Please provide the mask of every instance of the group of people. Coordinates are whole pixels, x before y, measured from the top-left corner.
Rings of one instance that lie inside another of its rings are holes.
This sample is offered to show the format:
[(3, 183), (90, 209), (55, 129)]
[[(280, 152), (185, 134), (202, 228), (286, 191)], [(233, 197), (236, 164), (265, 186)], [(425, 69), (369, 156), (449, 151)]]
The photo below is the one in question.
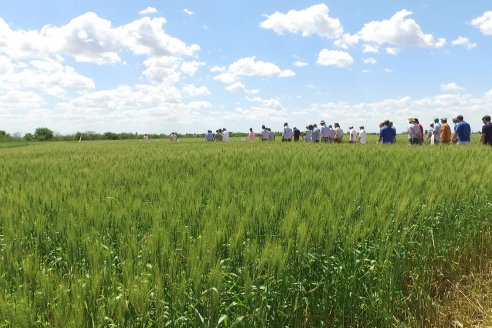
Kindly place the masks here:
[[(409, 118), (407, 130), (408, 144), (413, 145), (421, 145), (425, 143), (425, 132), (427, 132), (427, 142), (430, 144), (449, 144), (453, 143), (463, 145), (470, 143), (471, 128), (469, 124), (465, 122), (462, 115), (458, 115), (453, 120), (454, 125), (452, 134), (451, 129), (447, 122), (447, 118), (436, 118), (430, 125), (429, 130), (425, 131), (423, 126), (417, 118)], [(290, 128), (288, 123), (284, 123), (283, 130), (281, 136), (283, 142), (297, 142), (302, 141), (310, 143), (342, 143), (344, 139), (344, 132), (339, 123), (328, 125), (322, 120), (319, 127), (315, 124), (309, 124), (303, 132), (296, 127)], [(391, 121), (385, 120), (380, 126), (377, 143), (384, 144), (392, 144), (396, 142), (397, 132)], [(262, 124), (262, 130), (258, 135), (250, 128), (246, 140), (250, 142), (255, 142), (258, 136), (261, 141), (275, 141), (276, 133)], [(367, 133), (364, 126), (360, 126), (358, 131), (351, 125), (347, 134), (349, 143), (355, 143), (366, 144), (367, 140)], [(492, 130), (491, 117), (487, 115), (482, 118), (484, 125), (481, 132), (480, 144), (492, 145)], [(217, 130), (215, 134), (210, 129), (205, 136), (205, 141), (229, 141), (229, 133), (225, 128)]]

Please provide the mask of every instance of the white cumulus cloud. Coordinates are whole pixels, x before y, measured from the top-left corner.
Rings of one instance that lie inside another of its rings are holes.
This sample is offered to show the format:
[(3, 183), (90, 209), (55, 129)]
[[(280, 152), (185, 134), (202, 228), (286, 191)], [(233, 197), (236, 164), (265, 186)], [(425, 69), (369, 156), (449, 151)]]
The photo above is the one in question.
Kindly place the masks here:
[(472, 43), (468, 38), (461, 36), (460, 35), (457, 39), (452, 41), (452, 45), (455, 46), (461, 46), (469, 50), (474, 48), (478, 45), (476, 43)]
[(371, 57), (367, 58), (363, 58), (362, 60), (365, 64), (369, 64), (373, 65), (377, 63), (377, 60)]
[(487, 11), (483, 13), (483, 15), (472, 20), (471, 24), (476, 27), (480, 29), (481, 32), (485, 35), (492, 35), (492, 11)]
[(343, 51), (323, 49), (319, 54), (317, 62), (319, 65), (326, 66), (333, 66), (342, 68), (347, 67), (352, 65), (354, 61), (352, 57), (349, 53)]
[(196, 13), (186, 8), (183, 10), (184, 13), (190, 16), (194, 15)]
[(291, 70), (287, 69), (283, 70), (273, 63), (257, 60), (254, 56), (240, 59), (230, 65), (220, 74), (213, 78), (227, 84), (231, 84), (244, 77), (252, 77), (256, 76), (265, 77), (269, 77), (276, 76), (280, 78), (283, 78), (295, 76), (295, 73)]
[(329, 14), (329, 7), (325, 4), (318, 4), (302, 10), (291, 10), (286, 13), (275, 12), (260, 24), (261, 27), (265, 29), (271, 29), (276, 33), (281, 35), (288, 32), (305, 36), (316, 35), (328, 38), (335, 38), (343, 33), (343, 28), (339, 19), (330, 17)]
[(157, 9), (153, 7), (148, 7), (144, 9), (139, 12), (140, 15), (148, 15), (157, 13)]
[(457, 84), (453, 82), (453, 83), (442, 84), (440, 85), (441, 91), (446, 92), (452, 93), (456, 93), (463, 92), (465, 89)]
[(293, 63), (293, 65), (300, 68), (309, 66), (309, 64), (305, 62), (299, 61), (297, 61)]
[(201, 66), (203, 66), (206, 64), (203, 62), (201, 62), (193, 60), (194, 61), (186, 62), (182, 63), (181, 68), (182, 72), (190, 76), (194, 76)]
[(243, 83), (238, 81), (224, 88), (226, 90), (232, 93), (237, 93), (256, 94), (260, 92), (258, 91), (260, 90), (256, 89), (251, 90), (246, 87)]
[(193, 84), (188, 84), (190, 85), (187, 85), (182, 88), (182, 92), (187, 95), (191, 97), (195, 97), (206, 96), (210, 95), (211, 93), (207, 87), (206, 86), (202, 86), (198, 87)]

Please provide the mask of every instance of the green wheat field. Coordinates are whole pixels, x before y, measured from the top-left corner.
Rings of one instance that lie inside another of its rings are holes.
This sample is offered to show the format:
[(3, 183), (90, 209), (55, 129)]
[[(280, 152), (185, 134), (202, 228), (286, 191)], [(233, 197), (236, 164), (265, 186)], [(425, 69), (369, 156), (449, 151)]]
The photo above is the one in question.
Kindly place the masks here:
[(248, 143), (237, 140), (227, 143), (207, 143), (200, 139), (189, 139), (173, 145), (167, 140), (145, 142), (141, 141), (62, 142), (22, 144), (0, 148), (0, 327), (418, 327), (439, 324), (440, 301), (455, 280), (484, 265), (492, 256), (492, 201), (490, 147), (433, 146), (411, 147), (401, 142), (395, 145), (308, 144), (300, 143)]

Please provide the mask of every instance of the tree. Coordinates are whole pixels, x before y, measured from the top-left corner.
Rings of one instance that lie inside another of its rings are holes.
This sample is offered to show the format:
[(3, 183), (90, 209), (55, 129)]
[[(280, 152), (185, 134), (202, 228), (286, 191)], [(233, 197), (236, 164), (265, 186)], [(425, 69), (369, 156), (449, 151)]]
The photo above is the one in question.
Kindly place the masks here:
[(54, 135), (53, 131), (47, 128), (37, 128), (35, 131), (34, 135), (34, 139), (38, 141), (47, 141), (52, 139)]
[(27, 141), (31, 141), (35, 138), (34, 137), (31, 133), (27, 133), (24, 135), (24, 139)]

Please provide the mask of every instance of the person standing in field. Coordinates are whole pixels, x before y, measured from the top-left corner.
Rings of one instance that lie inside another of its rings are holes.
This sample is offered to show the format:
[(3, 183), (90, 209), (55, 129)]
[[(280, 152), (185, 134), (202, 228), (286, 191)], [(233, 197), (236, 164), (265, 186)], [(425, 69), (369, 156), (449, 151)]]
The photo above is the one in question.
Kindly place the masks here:
[(205, 136), (205, 140), (208, 141), (214, 141), (214, 133), (213, 135), (212, 130), (208, 130), (206, 135)]
[(225, 129), (227, 128), (223, 128), (222, 131), (223, 131), (222, 134), (222, 141), (224, 142), (228, 142), (230, 137), (229, 134), (229, 132)]
[(295, 127), (293, 129), (294, 142), (298, 142), (300, 138), (301, 132), (300, 130)]
[(353, 126), (350, 126), (349, 129), (349, 133), (348, 131), (349, 137), (349, 143), (356, 143), (357, 141), (357, 133)]
[(458, 115), (456, 118), (457, 123), (455, 127), (455, 132), (453, 136), (453, 142), (457, 143), (459, 145), (465, 145), (470, 143), (471, 128), (469, 124), (465, 122), (462, 115)]
[(492, 128), (491, 117), (490, 115), (486, 115), (481, 119), (484, 124), (483, 128), (482, 126), (482, 131), (479, 144), (487, 145), (492, 146)]
[(308, 125), (306, 128), (304, 140), (306, 141), (304, 142), (312, 142), (312, 133), (313, 127), (312, 125)]
[(284, 127), (282, 135), (282, 142), (290, 142), (292, 138), (292, 130), (288, 125), (288, 123), (284, 123)]
[(415, 123), (415, 125), (416, 123), (419, 128), (420, 132), (419, 140), (420, 138), (420, 144), (423, 144), (424, 140), (424, 129), (422, 125), (420, 123), (418, 119), (419, 118), (414, 118)]
[(170, 136), (170, 139), (171, 143), (176, 143), (177, 141), (177, 133), (173, 132), (172, 132)]
[(217, 131), (216, 129), (215, 140), (215, 141), (222, 142), (222, 131), (223, 130), (219, 129)]
[(317, 126), (317, 124), (313, 124), (312, 141), (315, 143), (319, 143), (320, 141), (320, 130)]
[(275, 141), (275, 132), (271, 131), (271, 128), (269, 128), (267, 129), (269, 134), (268, 136), (268, 140), (271, 141)]
[(441, 125), (438, 118), (435, 118), (434, 121), (434, 128), (432, 132), (433, 134), (434, 140), (434, 144), (440, 144), (440, 139)]
[(343, 141), (343, 131), (340, 126), (339, 123), (334, 123), (335, 135), (334, 143), (342, 143)]
[(427, 142), (432, 145), (434, 144), (434, 133), (433, 135), (434, 127), (434, 123), (431, 123), (429, 126), (429, 130), (427, 132)]
[(447, 118), (441, 118), (440, 138), (440, 143), (443, 144), (449, 144), (451, 141), (451, 131), (450, 127), (447, 122)]
[(408, 143), (412, 145), (419, 145), (421, 144), (420, 139), (420, 128), (416, 123), (414, 118), (409, 118), (409, 125), (407, 129), (408, 139)]
[(144, 140), (145, 142), (149, 140), (149, 138), (148, 134), (144, 134), (143, 138), (143, 142)]
[(269, 133), (265, 125), (262, 125), (261, 140), (264, 141), (268, 141), (269, 139)]
[(391, 126), (390, 127), (390, 122), (387, 120), (383, 122), (383, 127), (380, 131), (379, 143), (384, 144), (393, 144), (395, 141), (395, 136), (396, 138), (395, 132)]
[(394, 139), (394, 143), (396, 143), (396, 139), (397, 133), (396, 128), (394, 126), (393, 122), (390, 121), (389, 124), (389, 126), (393, 129), (395, 137)]
[(250, 128), (249, 131), (247, 138), (248, 141), (251, 142), (255, 142), (256, 140), (256, 135), (253, 131), (253, 128)]
[(336, 136), (336, 132), (332, 125), (330, 125), (328, 126), (329, 130), (329, 143), (334, 143), (335, 141)]
[(358, 140), (360, 144), (366, 144), (367, 138), (367, 134), (364, 128), (364, 126), (360, 126), (360, 129), (358, 133)]
[(320, 123), (321, 127), (320, 132), (321, 137), (321, 141), (324, 143), (329, 143), (330, 131), (329, 127), (327, 127), (324, 120), (323, 119)]

